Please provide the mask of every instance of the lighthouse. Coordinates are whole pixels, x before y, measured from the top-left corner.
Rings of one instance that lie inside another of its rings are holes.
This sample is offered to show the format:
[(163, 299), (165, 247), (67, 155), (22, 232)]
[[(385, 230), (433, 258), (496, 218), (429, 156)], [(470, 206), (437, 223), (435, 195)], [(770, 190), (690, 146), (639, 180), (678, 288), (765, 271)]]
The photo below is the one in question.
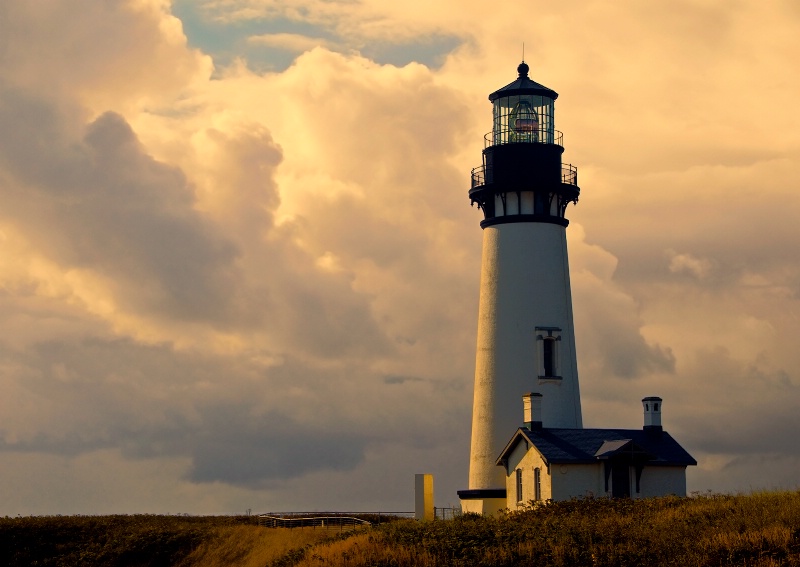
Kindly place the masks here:
[(469, 200), (482, 211), (483, 240), (469, 476), (469, 489), (458, 491), (463, 511), (489, 514), (506, 507), (506, 478), (496, 461), (511, 434), (518, 428), (521, 396), (533, 392), (542, 396), (541, 419), (544, 427), (568, 429), (582, 427), (566, 236), (568, 204), (578, 201), (577, 168), (562, 162), (563, 134), (555, 128), (554, 102), (558, 93), (528, 78), (529, 66), (523, 61), (518, 67), (517, 79), (488, 96), (493, 108), (493, 128), (485, 137), (482, 165), (472, 170)]

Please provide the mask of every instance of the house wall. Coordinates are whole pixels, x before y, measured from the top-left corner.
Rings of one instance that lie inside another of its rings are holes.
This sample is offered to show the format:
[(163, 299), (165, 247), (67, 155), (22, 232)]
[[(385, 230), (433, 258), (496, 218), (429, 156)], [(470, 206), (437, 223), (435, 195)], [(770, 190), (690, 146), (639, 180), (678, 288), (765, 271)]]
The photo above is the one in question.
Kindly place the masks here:
[[(535, 499), (534, 470), (538, 466), (541, 471), (540, 483), (542, 500), (564, 501), (574, 498), (611, 496), (612, 479), (609, 478), (608, 493), (605, 489), (604, 463), (599, 461), (595, 464), (553, 464), (548, 467), (541, 455), (533, 446), (526, 446), (525, 442), (519, 442), (508, 457), (508, 472), (506, 476), (507, 506), (510, 510), (521, 509)], [(686, 496), (686, 466), (647, 466), (643, 469), (640, 481), (640, 493), (636, 494), (635, 469), (630, 467), (630, 495), (635, 498), (645, 498), (671, 495)], [(522, 500), (517, 502), (516, 470), (522, 470)]]
[(640, 484), (640, 488), (641, 492), (637, 495), (635, 493), (635, 476), (632, 476), (634, 483), (631, 494), (642, 498), (671, 495), (686, 496), (686, 467), (678, 466), (671, 466), (647, 467), (646, 465), (642, 472)]
[[(567, 500), (572, 498), (592, 496), (596, 497), (611, 496), (612, 479), (609, 477), (609, 492), (605, 490), (604, 464), (598, 461), (598, 464), (568, 465), (552, 465), (552, 500)], [(685, 467), (675, 466), (651, 466), (643, 469), (640, 481), (640, 493), (636, 494), (635, 469), (631, 466), (630, 473), (630, 494), (635, 498), (645, 498), (671, 495), (686, 496), (686, 480)]]
[[(526, 442), (520, 442), (512, 452), (508, 461), (508, 473), (506, 477), (507, 501), (507, 509), (514, 510), (522, 508), (535, 499), (534, 472), (535, 468), (540, 468), (540, 478), (541, 500), (547, 500), (551, 498), (551, 479), (548, 468), (538, 451), (534, 447), (526, 448)], [(523, 497), (521, 502), (517, 502), (516, 469), (522, 469), (522, 479)]]
[(606, 495), (605, 491), (603, 465), (599, 462), (595, 464), (555, 464), (551, 465), (552, 483), (552, 499), (557, 501), (583, 497), (601, 497)]

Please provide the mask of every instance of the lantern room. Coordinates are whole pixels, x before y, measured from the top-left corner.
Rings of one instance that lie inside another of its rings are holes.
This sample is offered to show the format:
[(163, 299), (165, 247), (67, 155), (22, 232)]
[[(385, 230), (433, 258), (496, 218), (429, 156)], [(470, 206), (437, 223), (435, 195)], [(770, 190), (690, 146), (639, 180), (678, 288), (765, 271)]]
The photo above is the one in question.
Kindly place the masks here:
[(483, 164), (472, 170), (469, 198), (485, 213), (481, 227), (510, 222), (536, 222), (553, 223), (567, 226), (568, 221), (565, 217), (566, 206), (578, 200), (577, 170), (574, 166), (562, 163), (563, 135), (554, 126), (554, 102), (558, 93), (528, 78), (529, 66), (523, 61), (517, 68), (518, 76), (516, 80), (488, 96), (493, 108), (492, 130), (484, 138)]
[(490, 95), (489, 99), (493, 104), (493, 118), (492, 145), (521, 142), (556, 144), (554, 124), (554, 100), (558, 97), (557, 93), (533, 81), (528, 78), (529, 66), (523, 62), (517, 68), (519, 75), (515, 81)]

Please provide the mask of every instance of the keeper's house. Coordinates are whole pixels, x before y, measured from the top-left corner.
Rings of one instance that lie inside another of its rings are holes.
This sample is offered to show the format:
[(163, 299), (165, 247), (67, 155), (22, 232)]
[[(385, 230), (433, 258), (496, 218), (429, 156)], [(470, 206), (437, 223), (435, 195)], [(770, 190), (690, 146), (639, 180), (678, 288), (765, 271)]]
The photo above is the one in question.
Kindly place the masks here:
[(643, 398), (644, 426), (641, 430), (614, 429), (546, 428), (542, 426), (541, 415), (542, 395), (532, 393), (523, 396), (524, 426), (518, 429), (497, 459), (497, 465), (505, 467), (507, 507), (512, 510), (522, 507), (531, 501), (554, 500), (566, 500), (577, 497), (632, 497), (636, 498), (686, 494), (686, 467), (698, 464), (661, 426), (661, 397)]

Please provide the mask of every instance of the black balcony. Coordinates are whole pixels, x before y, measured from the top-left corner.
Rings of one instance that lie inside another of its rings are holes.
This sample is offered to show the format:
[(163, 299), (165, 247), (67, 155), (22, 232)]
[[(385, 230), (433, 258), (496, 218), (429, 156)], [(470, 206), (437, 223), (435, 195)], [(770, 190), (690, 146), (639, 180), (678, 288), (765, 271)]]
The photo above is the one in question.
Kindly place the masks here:
[[(492, 168), (484, 165), (472, 169), (471, 174), (471, 189), (482, 186), (492, 184), (493, 180), (493, 173)], [(574, 186), (578, 186), (577, 175), (577, 167), (570, 164), (562, 164), (561, 169), (561, 183)]]

